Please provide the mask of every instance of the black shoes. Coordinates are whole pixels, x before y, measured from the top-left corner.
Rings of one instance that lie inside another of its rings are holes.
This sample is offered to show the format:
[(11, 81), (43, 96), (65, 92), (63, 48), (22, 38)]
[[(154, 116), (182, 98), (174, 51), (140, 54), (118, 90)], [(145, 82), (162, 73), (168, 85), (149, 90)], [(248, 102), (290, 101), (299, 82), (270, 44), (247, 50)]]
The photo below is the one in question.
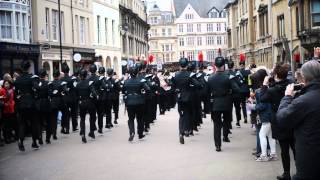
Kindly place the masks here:
[(53, 140), (57, 140), (58, 139), (56, 135), (53, 135)]
[(228, 137), (224, 137), (223, 140), (223, 142), (230, 142), (230, 139)]
[(78, 130), (78, 128), (73, 128), (73, 132), (79, 131)]
[(118, 124), (117, 120), (114, 120), (114, 124)]
[(46, 144), (51, 144), (51, 143), (50, 139), (46, 139)]
[(247, 124), (248, 122), (247, 123), (247, 118), (245, 118), (244, 123)]
[(132, 142), (134, 138), (134, 134), (131, 134), (128, 141)]
[(184, 139), (183, 135), (180, 135), (179, 142), (180, 140), (180, 144), (184, 144)]
[(39, 140), (39, 144), (42, 145), (43, 145), (43, 141), (41, 137)]
[(95, 134), (92, 132), (91, 132), (87, 135), (93, 139), (95, 139)]
[(103, 133), (102, 129), (99, 129), (98, 132), (99, 134), (103, 134)]
[(22, 141), (19, 141), (18, 143), (18, 147), (21, 152), (24, 152), (25, 150), (25, 148)]
[(221, 152), (221, 146), (216, 146), (216, 150), (217, 152)]
[(291, 178), (290, 173), (284, 172), (281, 176), (277, 176), (277, 180), (291, 180)]
[(40, 148), (39, 147), (37, 143), (35, 142), (33, 142), (31, 147), (36, 150)]
[(236, 125), (237, 128), (240, 128), (241, 127), (239, 122), (237, 122)]
[(61, 134), (67, 134), (65, 129), (63, 127), (61, 130)]
[(139, 140), (142, 140), (145, 136), (146, 135), (139, 135)]
[(86, 137), (84, 136), (82, 136), (82, 141), (83, 143), (87, 143)]

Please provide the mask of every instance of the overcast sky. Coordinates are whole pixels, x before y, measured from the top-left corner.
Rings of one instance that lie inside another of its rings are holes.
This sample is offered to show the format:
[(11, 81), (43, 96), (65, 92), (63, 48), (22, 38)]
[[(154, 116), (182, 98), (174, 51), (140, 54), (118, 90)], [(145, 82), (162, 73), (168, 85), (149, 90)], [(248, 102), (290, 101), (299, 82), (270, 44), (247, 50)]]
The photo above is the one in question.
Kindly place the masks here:
[(170, 3), (171, 5), (171, 0), (147, 0), (148, 4), (148, 9), (152, 7), (155, 3), (159, 6), (160, 10), (165, 11), (170, 10), (171, 6)]

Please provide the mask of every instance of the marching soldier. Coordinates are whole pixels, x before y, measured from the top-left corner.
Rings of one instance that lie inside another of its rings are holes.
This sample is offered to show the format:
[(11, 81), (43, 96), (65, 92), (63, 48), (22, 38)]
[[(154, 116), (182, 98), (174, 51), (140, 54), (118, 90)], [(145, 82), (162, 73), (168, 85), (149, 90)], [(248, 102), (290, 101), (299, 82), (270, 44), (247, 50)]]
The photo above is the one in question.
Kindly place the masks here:
[[(241, 97), (242, 97), (240, 93), (233, 93), (232, 97), (233, 101), (233, 104), (235, 108), (236, 116), (237, 120), (236, 125), (238, 127), (240, 127), (241, 113)], [(234, 69), (234, 63), (233, 61), (229, 61), (228, 64), (228, 73), (233, 76), (234, 76), (234, 78), (233, 80), (238, 84), (239, 88), (241, 85), (239, 77), (236, 75), (236, 71)]]
[(107, 75), (108, 75), (105, 81), (106, 85), (106, 94), (107, 94), (105, 103), (106, 105), (106, 128), (110, 129), (113, 128), (112, 119), (112, 107), (114, 103), (118, 98), (116, 97), (118, 92), (120, 88), (118, 82), (117, 84), (113, 78), (113, 73), (114, 75), (113, 69), (109, 68), (107, 70)]
[(127, 107), (128, 115), (129, 121), (128, 119), (129, 133), (130, 137), (129, 138), (129, 142), (133, 141), (135, 134), (134, 121), (136, 117), (137, 119), (137, 126), (139, 139), (143, 139), (145, 136), (143, 133), (144, 129), (143, 114), (143, 110), (145, 102), (145, 96), (146, 92), (150, 91), (150, 89), (147, 85), (145, 79), (139, 78), (137, 76), (139, 72), (140, 68), (139, 65), (135, 65), (135, 66), (129, 69), (131, 78), (125, 81), (123, 87), (122, 91), (124, 95), (124, 99), (126, 107)]
[[(233, 76), (228, 74), (225, 70), (225, 61), (223, 57), (217, 57), (215, 60), (215, 65), (217, 69), (216, 73), (210, 77), (208, 81), (209, 91), (211, 95), (212, 103), (212, 112), (211, 114), (214, 125), (214, 139), (217, 153), (221, 151), (221, 129), (223, 126), (223, 142), (230, 142), (228, 137), (229, 131), (229, 124), (231, 120), (232, 116), (232, 94), (238, 91), (239, 87), (234, 82), (232, 79), (234, 78)], [(223, 121), (222, 119), (223, 116)]]
[(73, 131), (77, 131), (78, 130), (77, 127), (78, 124), (77, 119), (77, 114), (76, 108), (77, 110), (76, 92), (75, 94), (76, 78), (74, 77), (70, 77), (69, 74), (70, 69), (66, 63), (63, 63), (62, 66), (62, 72), (64, 73), (64, 77), (61, 78), (61, 81), (66, 82), (67, 91), (66, 91), (64, 96), (63, 97), (63, 102), (65, 105), (65, 110), (63, 111), (62, 118), (62, 133), (67, 134), (69, 134), (70, 124), (70, 117), (72, 120), (72, 125)]
[(85, 132), (85, 118), (87, 113), (89, 113), (90, 117), (89, 119), (90, 123), (90, 131), (88, 136), (92, 138), (93, 139), (95, 139), (95, 135), (94, 132), (96, 129), (95, 123), (96, 119), (96, 115), (95, 102), (97, 99), (98, 94), (97, 96), (96, 90), (94, 87), (94, 82), (87, 79), (87, 71), (85, 70), (81, 70), (80, 72), (80, 76), (81, 80), (79, 82), (76, 87), (76, 91), (79, 98), (80, 119), (80, 135), (82, 138), (82, 142), (85, 143), (87, 142)]
[[(105, 100), (106, 96), (105, 94), (107, 93), (105, 87), (103, 86), (105, 79), (105, 69), (104, 67), (100, 67), (98, 71), (99, 75), (98, 83), (96, 83), (100, 85), (101, 86), (97, 89), (97, 93), (99, 94), (97, 105), (98, 123), (98, 133), (102, 134), (103, 132), (103, 118), (106, 112), (106, 106), (108, 106), (108, 104), (105, 104)], [(107, 124), (106, 125), (107, 127)]]
[[(203, 88), (200, 90), (199, 94), (200, 98), (201, 107), (203, 118), (206, 118), (206, 114), (209, 114), (210, 112), (210, 99), (208, 93), (208, 84), (207, 86), (208, 75), (204, 72), (205, 66), (203, 63), (201, 63), (199, 68), (199, 72), (197, 74), (197, 78), (199, 82), (203, 85)], [(203, 109), (202, 107), (201, 103), (202, 105), (203, 103)]]
[(23, 61), (21, 65), (22, 71), (23, 71), (21, 75), (17, 78), (14, 84), (15, 85), (16, 99), (18, 117), (19, 127), (19, 139), (18, 146), (20, 151), (25, 151), (24, 142), (27, 122), (31, 124), (32, 136), (32, 148), (36, 149), (40, 148), (39, 147), (36, 140), (39, 139), (39, 124), (34, 116), (35, 103), (34, 94), (35, 87), (37, 82), (34, 78), (32, 74), (29, 74), (30, 64), (28, 61)]
[(238, 64), (240, 65), (240, 69), (238, 70), (236, 74), (240, 80), (241, 85), (240, 86), (240, 92), (241, 100), (240, 98), (241, 104), (241, 106), (244, 118), (244, 123), (247, 123), (247, 118), (246, 101), (249, 96), (250, 96), (250, 92), (248, 84), (249, 76), (251, 74), (250, 70), (246, 70), (245, 67), (245, 61), (242, 61)]
[[(96, 93), (98, 93), (98, 89), (99, 89), (101, 85), (99, 79), (99, 78), (96, 74), (97, 70), (97, 66), (95, 64), (91, 64), (93, 65), (90, 65), (89, 69), (90, 73), (90, 77), (87, 79), (92, 82), (93, 88), (94, 88)], [(94, 99), (94, 106), (96, 110), (99, 108), (98, 105), (98, 99)], [(94, 118), (94, 122), (96, 122), (96, 117), (96, 116), (92, 118)], [(94, 127), (95, 130), (97, 130), (96, 125)], [(99, 94), (97, 94), (97, 97), (99, 97)], [(100, 113), (102, 112), (97, 112)]]
[[(65, 109), (65, 105), (63, 101), (63, 97), (67, 83), (60, 80), (60, 71), (58, 70), (54, 70), (53, 75), (54, 80), (53, 81), (49, 83), (49, 96), (51, 100), (51, 116), (53, 124), (52, 125), (52, 131), (53, 139), (56, 140), (57, 140), (57, 123), (58, 119), (57, 119), (59, 111), (64, 112), (66, 108)], [(61, 133), (66, 133), (62, 126)]]
[(179, 121), (179, 139), (181, 144), (184, 144), (184, 136), (188, 134), (187, 130), (191, 130), (189, 126), (191, 121), (192, 115), (192, 113), (191, 115), (193, 105), (192, 104), (192, 96), (193, 90), (192, 92), (193, 87), (201, 87), (200, 83), (194, 79), (195, 74), (188, 71), (187, 72), (188, 64), (188, 60), (185, 58), (180, 58), (179, 62), (181, 69), (179, 72), (178, 71), (172, 81), (174, 89), (176, 89), (177, 93), (178, 111), (180, 116)]
[[(117, 75), (115, 71), (113, 74), (113, 79), (115, 83), (114, 93), (115, 93), (114, 99), (112, 101), (112, 107), (114, 114), (114, 124), (118, 124), (117, 120), (119, 119), (119, 100), (121, 89), (121, 80), (117, 79), (116, 77)], [(111, 74), (108, 74), (108, 76), (111, 76)]]
[[(46, 70), (42, 69), (39, 72), (40, 79), (36, 87), (37, 96), (35, 105), (39, 120), (40, 120), (41, 125), (45, 125), (46, 133), (46, 138), (45, 140), (47, 144), (51, 144), (50, 140), (52, 133), (52, 129), (53, 125), (51, 115), (50, 117), (51, 110), (51, 106), (48, 93), (49, 91), (49, 82), (46, 80), (47, 74)], [(40, 134), (39, 141), (39, 145), (43, 144), (42, 133), (42, 128), (40, 128), (39, 131), (39, 136)]]

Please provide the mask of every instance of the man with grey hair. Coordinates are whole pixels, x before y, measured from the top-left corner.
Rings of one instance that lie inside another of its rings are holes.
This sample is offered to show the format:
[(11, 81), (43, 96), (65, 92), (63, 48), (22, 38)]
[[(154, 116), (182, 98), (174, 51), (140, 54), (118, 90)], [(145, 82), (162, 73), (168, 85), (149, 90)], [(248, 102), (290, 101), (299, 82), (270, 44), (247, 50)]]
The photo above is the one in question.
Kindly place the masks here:
[(293, 179), (295, 180), (310, 179), (320, 179), (320, 173), (319, 169), (320, 165), (320, 103), (320, 63), (314, 60), (311, 60), (303, 65), (301, 69), (302, 78), (304, 86), (299, 95), (294, 98), (295, 92), (294, 84), (288, 85), (285, 95), (280, 104), (277, 114), (277, 120), (280, 126), (288, 128), (294, 129), (296, 142), (296, 165), (297, 173)]

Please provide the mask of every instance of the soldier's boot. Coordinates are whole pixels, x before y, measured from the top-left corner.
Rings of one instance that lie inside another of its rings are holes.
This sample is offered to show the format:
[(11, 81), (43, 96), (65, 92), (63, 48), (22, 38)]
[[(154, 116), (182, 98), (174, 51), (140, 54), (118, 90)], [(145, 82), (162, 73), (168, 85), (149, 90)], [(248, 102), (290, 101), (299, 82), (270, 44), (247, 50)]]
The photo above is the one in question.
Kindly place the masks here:
[(184, 136), (182, 135), (181, 134), (179, 138), (180, 144), (184, 144)]
[(18, 145), (19, 150), (23, 152), (24, 150), (25, 152), (25, 146), (24, 148), (23, 140), (19, 140)]

